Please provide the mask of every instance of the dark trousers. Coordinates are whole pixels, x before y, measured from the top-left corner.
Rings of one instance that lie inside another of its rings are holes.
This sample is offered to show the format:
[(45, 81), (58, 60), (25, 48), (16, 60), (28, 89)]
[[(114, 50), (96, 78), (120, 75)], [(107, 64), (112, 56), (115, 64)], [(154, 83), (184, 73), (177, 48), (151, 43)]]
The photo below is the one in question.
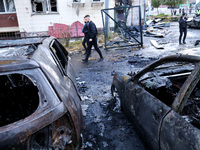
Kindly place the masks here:
[(85, 59), (88, 60), (89, 57), (91, 53), (91, 49), (93, 45), (95, 49), (96, 50), (100, 57), (101, 58), (103, 58), (102, 54), (98, 46), (97, 41), (97, 37), (96, 37), (92, 39), (92, 42), (88, 42), (87, 54)]
[(85, 53), (87, 53), (87, 49), (86, 44), (87, 42), (87, 47), (89, 45), (88, 41), (88, 37), (85, 36), (83, 39), (82, 44), (85, 50)]
[(181, 43), (181, 41), (183, 33), (184, 33), (183, 41), (184, 43), (187, 35), (187, 28), (180, 28), (180, 34), (179, 39), (179, 43)]

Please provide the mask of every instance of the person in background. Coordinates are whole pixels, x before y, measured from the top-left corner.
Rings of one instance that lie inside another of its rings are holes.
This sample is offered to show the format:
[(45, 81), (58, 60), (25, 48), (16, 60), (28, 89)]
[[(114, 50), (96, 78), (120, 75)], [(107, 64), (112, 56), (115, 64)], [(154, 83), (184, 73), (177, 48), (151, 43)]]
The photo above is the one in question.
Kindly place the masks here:
[(190, 7), (189, 12), (190, 15), (192, 10), (192, 9)]
[(176, 16), (177, 10), (174, 10), (174, 16)]
[(183, 7), (182, 11), (182, 15), (185, 14), (185, 11)]
[(97, 29), (95, 24), (90, 20), (90, 16), (88, 15), (87, 15), (83, 18), (85, 18), (87, 23), (88, 23), (88, 46), (87, 51), (86, 58), (81, 61), (87, 62), (89, 57), (91, 53), (91, 49), (93, 45), (95, 48), (95, 49), (99, 55), (100, 57), (99, 61), (102, 61), (104, 59), (100, 50), (97, 43)]
[(179, 8), (179, 14), (181, 14), (181, 8)]
[(82, 44), (85, 50), (84, 56), (85, 55), (87, 54), (87, 48), (85, 44), (87, 43), (87, 47), (88, 45), (88, 25), (86, 21), (87, 21), (84, 17), (84, 22), (85, 24), (82, 30), (82, 31), (84, 34), (84, 36)]
[(180, 46), (182, 43), (181, 42), (183, 33), (184, 33), (183, 42), (183, 44), (186, 44), (185, 40), (187, 35), (187, 14), (185, 13), (183, 13), (179, 20), (179, 27), (180, 31), (179, 42)]
[(198, 9), (196, 11), (196, 16), (199, 17), (200, 15), (200, 7), (198, 7)]

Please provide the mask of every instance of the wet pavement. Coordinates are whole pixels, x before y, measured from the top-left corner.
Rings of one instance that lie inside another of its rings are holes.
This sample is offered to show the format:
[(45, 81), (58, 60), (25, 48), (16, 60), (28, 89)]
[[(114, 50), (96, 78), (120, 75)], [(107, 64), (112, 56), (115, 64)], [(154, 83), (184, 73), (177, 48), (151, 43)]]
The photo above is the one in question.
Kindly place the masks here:
[[(91, 59), (86, 64), (80, 60), (84, 58), (84, 56), (81, 51), (77, 51), (70, 54), (72, 59), (77, 78), (77, 87), (82, 99), (82, 107), (84, 118), (83, 143), (82, 149), (93, 150), (129, 150), (144, 150), (149, 149), (144, 144), (140, 135), (138, 135), (134, 125), (130, 123), (124, 113), (120, 111), (119, 107), (111, 95), (111, 85), (114, 72), (122, 72), (127, 73), (132, 71), (136, 72), (152, 62), (164, 56), (180, 53), (197, 55), (200, 54), (200, 46), (194, 47), (195, 40), (200, 40), (200, 29), (188, 29), (188, 35), (186, 40), (187, 44), (185, 45), (179, 45), (178, 40), (179, 32), (178, 27), (178, 23), (171, 23), (171, 27), (165, 29), (168, 34), (163, 38), (144, 37), (144, 49), (135, 48), (129, 47), (125, 48), (111, 49), (107, 51), (101, 49), (104, 57), (104, 61), (98, 62), (99, 56), (95, 51), (92, 52)], [(164, 50), (157, 49), (150, 44), (150, 39), (154, 39), (164, 47)]]

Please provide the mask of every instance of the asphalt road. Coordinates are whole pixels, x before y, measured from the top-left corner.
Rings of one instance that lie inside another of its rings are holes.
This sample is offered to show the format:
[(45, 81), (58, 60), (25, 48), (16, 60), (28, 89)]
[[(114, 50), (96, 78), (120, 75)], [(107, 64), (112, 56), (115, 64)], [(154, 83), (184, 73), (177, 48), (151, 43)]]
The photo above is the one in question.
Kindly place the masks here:
[[(166, 32), (165, 38), (144, 37), (144, 49), (134, 48), (130, 47), (118, 49), (111, 49), (107, 51), (101, 49), (104, 57), (104, 61), (98, 62), (99, 57), (95, 51), (93, 51), (91, 56), (92, 60), (89, 60), (87, 64), (80, 60), (85, 56), (79, 51), (71, 53), (72, 61), (76, 72), (77, 80), (77, 84), (79, 92), (82, 98), (82, 106), (84, 117), (83, 145), (82, 149), (93, 150), (144, 150), (148, 149), (143, 142), (142, 137), (138, 135), (133, 123), (130, 123), (124, 113), (120, 111), (119, 107), (116, 103), (112, 98), (110, 90), (111, 85), (113, 76), (111, 75), (115, 72), (118, 71), (126, 73), (139, 70), (153, 61), (157, 60), (161, 57), (173, 54), (179, 53), (192, 54), (197, 55), (200, 51), (200, 47), (194, 47), (194, 43), (199, 37), (200, 33), (200, 29), (188, 29), (187, 44), (185, 45), (179, 45), (178, 42), (179, 31), (177, 22), (171, 23), (171, 27), (164, 30), (160, 30), (159, 32)], [(149, 41), (150, 39), (154, 39), (165, 48), (163, 50), (159, 50), (155, 48), (151, 45)], [(136, 60), (131, 64), (127, 62), (131, 59)]]

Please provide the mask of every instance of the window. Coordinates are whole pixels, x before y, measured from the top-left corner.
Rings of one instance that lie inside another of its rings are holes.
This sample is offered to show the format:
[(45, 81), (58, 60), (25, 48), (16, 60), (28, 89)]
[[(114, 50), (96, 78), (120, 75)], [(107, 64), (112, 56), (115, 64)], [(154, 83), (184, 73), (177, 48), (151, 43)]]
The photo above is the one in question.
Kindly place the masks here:
[(15, 12), (16, 11), (14, 3), (14, 0), (0, 0), (0, 13), (5, 12)]
[(157, 67), (143, 75), (139, 80), (139, 84), (147, 91), (153, 95), (167, 105), (171, 107), (172, 104), (177, 94), (189, 75), (190, 75), (192, 70), (194, 69), (194, 65), (190, 63), (182, 62), (174, 62), (172, 63), (166, 63)]
[(64, 47), (56, 40), (53, 42), (52, 43), (50, 47), (53, 52), (53, 53), (57, 60), (60, 65), (57, 66), (60, 67), (60, 66), (63, 68), (60, 68), (61, 72), (64, 72), (62, 73), (66, 74), (66, 68), (68, 61), (68, 53)]
[(57, 1), (55, 0), (31, 0), (32, 8), (33, 13), (41, 13), (45, 14), (51, 12), (49, 13), (57, 12)]
[(38, 95), (39, 90), (38, 89), (32, 82), (28, 77), (22, 74), (10, 74), (8, 75), (1, 75), (0, 78), (0, 100), (1, 98), (0, 105), (0, 127), (10, 124), (14, 122), (25, 118), (35, 112), (39, 105), (39, 93)]

